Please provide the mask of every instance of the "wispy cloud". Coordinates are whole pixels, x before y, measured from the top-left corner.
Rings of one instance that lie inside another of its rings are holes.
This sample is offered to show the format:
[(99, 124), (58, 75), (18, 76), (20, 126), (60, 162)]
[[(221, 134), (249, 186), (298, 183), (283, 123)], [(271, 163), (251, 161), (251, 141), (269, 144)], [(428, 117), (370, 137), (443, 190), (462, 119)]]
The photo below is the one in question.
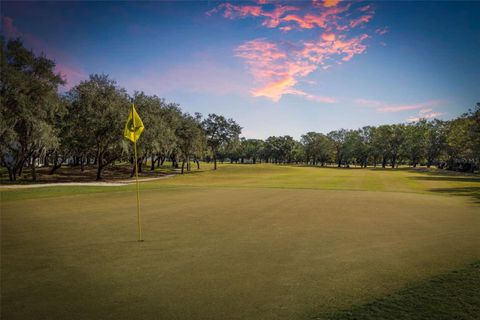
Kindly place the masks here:
[[(221, 13), (227, 19), (238, 19), (250, 17), (261, 19), (261, 26), (268, 28), (275, 28), (284, 33), (309, 29), (318, 29), (318, 35), (311, 38), (295, 41), (272, 40), (263, 38), (255, 39), (246, 42), (235, 49), (235, 55), (244, 59), (249, 71), (253, 75), (256, 87), (250, 91), (254, 97), (265, 97), (275, 102), (279, 101), (283, 95), (291, 94), (301, 96), (309, 100), (326, 103), (332, 103), (337, 100), (332, 97), (315, 96), (297, 88), (298, 84), (314, 71), (326, 69), (332, 66), (349, 61), (355, 56), (366, 52), (367, 47), (366, 42), (370, 37), (369, 33), (364, 26), (374, 17), (374, 11), (371, 5), (357, 6), (349, 2), (344, 3), (332, 0), (330, 1), (312, 1), (312, 5), (285, 5), (274, 3), (265, 6), (260, 2), (255, 5), (248, 5), (223, 3), (206, 13), (210, 15)], [(351, 31), (359, 28), (363, 29), (360, 33)]]
[(423, 109), (418, 112), (418, 115), (408, 117), (406, 120), (409, 122), (417, 122), (421, 120), (422, 119), (433, 119), (435, 118), (447, 114), (444, 112), (435, 112), (430, 108), (428, 109)]
[(8, 38), (20, 38), (26, 47), (31, 49), (38, 54), (44, 54), (48, 57), (56, 62), (56, 66), (55, 71), (60, 74), (66, 81), (65, 89), (69, 89), (88, 77), (88, 74), (82, 69), (76, 66), (69, 64), (63, 62), (67, 54), (57, 48), (53, 48), (45, 43), (43, 40), (27, 32), (23, 32), (14, 24), (14, 20), (10, 17), (6, 16), (1, 16), (3, 33)]
[(383, 35), (389, 32), (389, 27), (385, 26), (386, 27), (379, 28), (375, 30), (375, 33), (379, 35)]
[(389, 103), (382, 101), (366, 99), (355, 99), (353, 102), (358, 105), (366, 107), (371, 107), (376, 109), (376, 111), (384, 113), (393, 113), (411, 110), (423, 109), (419, 112), (426, 114), (432, 111), (432, 108), (439, 106), (445, 103), (444, 101), (440, 100), (431, 100), (423, 102), (416, 103), (410, 104), (395, 104)]

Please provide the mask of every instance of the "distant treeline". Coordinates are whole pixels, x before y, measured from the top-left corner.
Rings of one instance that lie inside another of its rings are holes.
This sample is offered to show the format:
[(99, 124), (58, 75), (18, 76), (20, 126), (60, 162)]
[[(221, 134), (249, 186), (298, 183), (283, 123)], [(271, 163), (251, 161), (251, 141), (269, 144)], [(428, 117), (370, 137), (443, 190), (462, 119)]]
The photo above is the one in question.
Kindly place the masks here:
[(94, 75), (64, 93), (59, 93), (58, 88), (65, 81), (54, 71), (55, 63), (43, 56), (38, 56), (25, 48), (20, 40), (1, 40), (0, 137), (1, 165), (7, 168), (10, 180), (15, 181), (25, 167), (31, 167), (32, 180), (36, 180), (36, 169), (38, 165), (49, 166), (51, 175), (64, 164), (75, 166), (95, 165), (97, 169), (97, 179), (102, 179), (102, 173), (107, 166), (122, 162), (130, 162), (134, 168), (132, 144), (123, 139), (123, 131), (130, 105), (134, 103), (146, 127), (138, 143), (138, 163), (140, 173), (148, 158), (151, 171), (168, 160), (175, 167), (190, 171), (191, 162), (213, 161), (216, 170), (216, 160), (245, 163), (301, 163), (321, 166), (334, 163), (338, 166), (388, 166), (395, 167), (401, 164), (436, 166), (447, 169), (473, 172), (478, 169), (480, 161), (480, 103), (472, 110), (456, 119), (449, 121), (435, 120), (431, 121), (421, 120), (414, 123), (363, 127), (357, 130), (337, 130), (327, 133), (307, 132), (298, 142), (289, 136), (270, 137), (265, 140), (240, 138), (241, 128), (235, 121), (216, 114), (210, 114), (205, 118), (197, 113), (193, 115), (182, 112), (178, 104), (170, 103), (159, 97), (136, 92), (131, 96), (106, 75)]

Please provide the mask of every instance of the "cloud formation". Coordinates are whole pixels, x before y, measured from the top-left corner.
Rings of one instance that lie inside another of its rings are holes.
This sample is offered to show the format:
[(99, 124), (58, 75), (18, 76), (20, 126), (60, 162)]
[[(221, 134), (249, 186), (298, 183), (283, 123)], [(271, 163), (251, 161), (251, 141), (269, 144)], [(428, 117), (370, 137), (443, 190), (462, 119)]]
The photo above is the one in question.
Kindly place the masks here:
[(408, 117), (407, 120), (409, 122), (417, 122), (421, 120), (422, 119), (433, 119), (439, 116), (446, 114), (445, 112), (434, 112), (433, 109), (429, 108), (425, 109), (423, 109), (418, 112), (418, 115)]
[[(423, 102), (416, 103), (410, 104), (397, 104), (387, 103), (382, 101), (365, 99), (355, 99), (354, 103), (361, 106), (375, 108), (376, 111), (383, 113), (393, 113), (412, 110), (416, 110), (420, 109), (419, 114), (420, 116), (425, 115), (424, 118), (429, 118), (434, 117), (442, 114), (440, 113), (433, 112), (433, 108), (441, 105), (445, 103), (444, 101), (440, 100), (431, 100)], [(433, 116), (429, 117), (430, 114), (433, 114)]]
[[(245, 63), (255, 82), (255, 88), (250, 91), (254, 97), (265, 97), (275, 102), (279, 101), (284, 95), (289, 94), (301, 96), (309, 100), (332, 104), (336, 99), (332, 97), (314, 96), (298, 88), (298, 84), (314, 71), (320, 71), (349, 61), (357, 55), (365, 53), (367, 46), (366, 42), (371, 36), (365, 26), (374, 16), (374, 11), (371, 5), (363, 5), (359, 6), (350, 2), (344, 3), (334, 0), (314, 1), (309, 5), (302, 3), (288, 5), (277, 3), (268, 3), (264, 1), (251, 5), (224, 3), (207, 12), (208, 15), (221, 14), (228, 19), (261, 18), (261, 26), (271, 29), (278, 29), (281, 35), (280, 40), (261, 38), (250, 40), (238, 46), (235, 50), (235, 56), (245, 59)], [(297, 41), (283, 40), (281, 36), (291, 32), (299, 32), (302, 37), (308, 34), (309, 38)], [(301, 33), (304, 30), (316, 30), (316, 36), (309, 33)]]

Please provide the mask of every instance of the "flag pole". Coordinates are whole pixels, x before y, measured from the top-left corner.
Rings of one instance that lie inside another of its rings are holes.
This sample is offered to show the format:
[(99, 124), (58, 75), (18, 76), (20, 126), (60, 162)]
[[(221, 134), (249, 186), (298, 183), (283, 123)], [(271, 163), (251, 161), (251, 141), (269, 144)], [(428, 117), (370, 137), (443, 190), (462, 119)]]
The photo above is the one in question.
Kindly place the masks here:
[[(136, 143), (136, 139), (134, 139), (134, 150), (135, 164), (136, 182), (136, 186), (137, 192), (136, 196), (137, 204), (137, 215), (138, 235), (138, 241), (143, 243), (142, 232), (140, 216), (139, 192), (138, 171), (137, 147)], [(133, 125), (135, 129), (135, 117), (133, 111), (133, 103), (132, 105)]]

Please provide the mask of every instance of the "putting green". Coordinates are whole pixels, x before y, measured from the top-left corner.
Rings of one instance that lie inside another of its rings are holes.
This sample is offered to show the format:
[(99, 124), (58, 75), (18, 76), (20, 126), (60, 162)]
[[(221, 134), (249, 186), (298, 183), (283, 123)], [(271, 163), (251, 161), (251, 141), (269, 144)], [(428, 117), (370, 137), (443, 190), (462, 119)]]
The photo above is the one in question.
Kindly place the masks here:
[[(240, 176), (234, 168), (229, 180), (228, 173), (204, 173), (144, 185), (141, 193), (145, 243), (136, 243), (135, 193), (118, 190), (72, 196), (4, 201), (2, 204), (1, 227), (2, 319), (303, 319), (372, 300), (434, 275), (459, 268), (480, 258), (480, 206), (467, 197), (444, 196), (426, 189), (454, 182), (408, 179), (408, 173), (378, 171), (387, 178), (366, 177), (360, 170), (323, 170), (339, 185), (349, 180), (359, 186), (368, 184), (370, 189), (379, 188), (387, 191), (410, 187), (419, 192), (378, 192), (379, 191), (317, 190), (290, 187), (284, 180), (290, 171), (266, 166), (275, 172), (259, 178)], [(313, 183), (309, 179), (323, 179), (321, 169), (297, 168), (306, 171), (302, 183)], [(467, 180), (468, 188), (475, 188), (478, 182)], [(334, 178), (335, 171), (340, 175), (352, 172), (350, 176)], [(397, 181), (390, 190), (387, 181)], [(268, 188), (268, 183), (282, 188)], [(296, 177), (289, 180), (294, 186)]]

